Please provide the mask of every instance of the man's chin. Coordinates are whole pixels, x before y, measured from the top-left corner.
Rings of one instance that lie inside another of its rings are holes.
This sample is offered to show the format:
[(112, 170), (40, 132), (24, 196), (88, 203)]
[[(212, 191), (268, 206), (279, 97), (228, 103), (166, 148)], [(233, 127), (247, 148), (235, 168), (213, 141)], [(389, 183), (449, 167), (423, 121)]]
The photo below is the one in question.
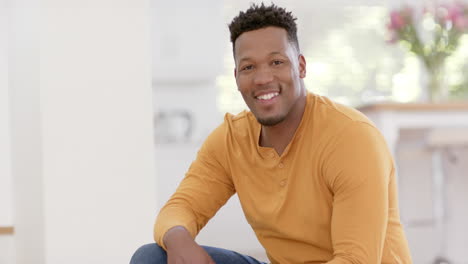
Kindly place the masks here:
[(257, 120), (261, 125), (266, 126), (274, 126), (282, 122), (285, 118), (286, 117), (281, 116), (277, 116), (275, 117), (268, 117), (264, 118), (260, 117), (256, 117)]

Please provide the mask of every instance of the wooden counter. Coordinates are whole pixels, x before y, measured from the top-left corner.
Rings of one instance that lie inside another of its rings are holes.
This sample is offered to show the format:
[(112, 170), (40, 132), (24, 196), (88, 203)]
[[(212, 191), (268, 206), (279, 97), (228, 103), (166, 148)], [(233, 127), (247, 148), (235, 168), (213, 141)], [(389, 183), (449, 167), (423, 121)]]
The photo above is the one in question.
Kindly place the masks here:
[(364, 105), (357, 108), (359, 110), (363, 112), (372, 111), (392, 110), (401, 111), (443, 111), (464, 110), (468, 110), (468, 102), (464, 103), (381, 103)]
[(455, 103), (379, 103), (361, 106), (356, 108), (372, 120), (380, 130), (386, 139), (389, 146), (393, 154), (395, 154), (397, 143), (402, 129), (421, 129), (441, 128), (468, 127), (468, 102), (459, 102)]

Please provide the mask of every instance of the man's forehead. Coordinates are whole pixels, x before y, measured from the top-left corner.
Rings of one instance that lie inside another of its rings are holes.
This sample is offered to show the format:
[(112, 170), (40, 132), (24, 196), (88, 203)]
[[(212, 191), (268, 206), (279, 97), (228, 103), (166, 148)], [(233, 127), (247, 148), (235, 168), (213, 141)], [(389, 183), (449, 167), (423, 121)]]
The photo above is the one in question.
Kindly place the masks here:
[[(269, 27), (256, 30), (248, 31), (243, 33), (236, 39), (234, 49), (234, 55), (237, 56), (242, 55), (247, 56), (260, 55), (257, 53), (261, 53), (265, 55), (269, 55), (271, 53), (283, 53), (292, 46), (287, 36), (287, 33), (284, 29), (275, 27)], [(248, 54), (253, 53), (255, 54)]]

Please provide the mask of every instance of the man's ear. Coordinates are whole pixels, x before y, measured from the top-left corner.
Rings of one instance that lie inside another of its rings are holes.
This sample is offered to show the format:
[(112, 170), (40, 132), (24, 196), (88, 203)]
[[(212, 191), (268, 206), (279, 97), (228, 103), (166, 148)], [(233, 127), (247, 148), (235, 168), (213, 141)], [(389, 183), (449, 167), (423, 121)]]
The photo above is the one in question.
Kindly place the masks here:
[(299, 74), (300, 78), (305, 78), (306, 76), (306, 62), (305, 57), (301, 54), (300, 53), (298, 60), (299, 58)]

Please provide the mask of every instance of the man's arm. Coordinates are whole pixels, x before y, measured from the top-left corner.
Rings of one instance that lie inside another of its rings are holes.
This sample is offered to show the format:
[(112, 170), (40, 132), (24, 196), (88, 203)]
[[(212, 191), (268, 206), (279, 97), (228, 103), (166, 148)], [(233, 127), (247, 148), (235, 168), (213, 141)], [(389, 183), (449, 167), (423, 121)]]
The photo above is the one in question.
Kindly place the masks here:
[(199, 151), (196, 159), (191, 165), (185, 177), (180, 184), (176, 191), (160, 211), (155, 224), (154, 237), (156, 242), (162, 247), (167, 250), (168, 249), (164, 239), (167, 232), (175, 226), (180, 226), (184, 228), (193, 240), (201, 229), (207, 222), (227, 201), (235, 192), (234, 185), (227, 169), (227, 165), (224, 159), (226, 152), (224, 141), (226, 137), (226, 123), (224, 123), (210, 134)]
[(325, 163), (324, 176), (334, 195), (331, 229), (334, 257), (328, 264), (349, 263), (381, 263), (388, 218), (388, 207), (389, 195), (388, 191), (389, 179), (393, 171), (393, 161), (383, 138), (376, 128), (367, 123), (353, 122), (341, 132), (330, 152), (329, 157)]

